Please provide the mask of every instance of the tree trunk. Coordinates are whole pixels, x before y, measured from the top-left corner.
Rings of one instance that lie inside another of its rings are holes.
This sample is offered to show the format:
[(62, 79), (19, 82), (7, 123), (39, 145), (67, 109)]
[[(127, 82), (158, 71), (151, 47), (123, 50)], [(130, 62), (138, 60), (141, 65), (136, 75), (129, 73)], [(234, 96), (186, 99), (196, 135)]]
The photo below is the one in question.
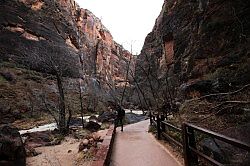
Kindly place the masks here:
[(82, 129), (83, 127), (84, 129), (84, 121), (83, 116), (84, 114), (83, 103), (82, 99), (83, 101), (82, 95), (81, 84), (79, 80), (79, 89), (80, 97), (79, 95), (80, 102), (81, 116)]
[(59, 93), (59, 127), (58, 125), (59, 129), (59, 130), (61, 134), (65, 134), (67, 131), (66, 123), (65, 108), (65, 103), (64, 92), (62, 82), (62, 75), (58, 73), (56, 75), (57, 80), (57, 84)]

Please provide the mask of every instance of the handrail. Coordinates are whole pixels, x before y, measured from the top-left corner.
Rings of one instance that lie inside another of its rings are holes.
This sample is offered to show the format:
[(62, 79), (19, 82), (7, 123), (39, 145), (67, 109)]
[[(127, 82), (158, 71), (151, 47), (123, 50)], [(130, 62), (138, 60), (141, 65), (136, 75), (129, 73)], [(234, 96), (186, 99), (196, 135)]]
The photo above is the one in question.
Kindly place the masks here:
[(167, 134), (168, 133), (163, 132), (162, 135), (166, 138), (170, 140), (175, 144), (182, 148), (183, 148), (183, 144), (180, 142), (176, 140)]
[(204, 159), (208, 161), (212, 164), (216, 165), (217, 166), (222, 166), (224, 165), (220, 163), (212, 158), (210, 158), (210, 157), (206, 155), (191, 147), (190, 148), (191, 150), (198, 155)]
[(194, 132), (197, 131), (217, 139), (234, 146), (236, 147), (247, 151), (250, 152), (250, 145), (241, 141), (226, 136), (209, 130), (196, 126), (192, 124), (187, 123), (183, 123), (183, 137), (184, 143), (183, 141), (184, 152), (185, 164), (186, 166), (190, 166), (195, 165), (192, 163), (198, 163), (198, 156), (213, 164), (214, 165), (221, 166), (224, 164), (220, 162), (215, 160), (215, 159), (208, 156), (200, 151), (196, 149), (196, 144)]
[(226, 136), (212, 131), (199, 127), (189, 123), (183, 123), (188, 127), (190, 127), (196, 130), (211, 136), (223, 141), (227, 143), (235, 146), (245, 150), (248, 151), (250, 151), (250, 145), (241, 141)]
[(164, 121), (162, 121), (162, 123), (180, 132), (182, 132), (181, 128), (179, 128), (168, 122)]
[[(150, 123), (156, 127), (157, 131), (157, 138), (160, 139), (162, 135), (165, 139), (167, 139), (183, 149), (183, 153), (185, 162), (185, 166), (190, 166), (197, 165), (199, 162), (198, 157), (202, 157), (205, 161), (218, 166), (223, 166), (223, 163), (220, 162), (198, 150), (196, 147), (197, 143), (196, 141), (196, 137), (194, 133), (198, 131), (198, 132), (209, 136), (212, 137), (236, 147), (248, 151), (246, 152), (250, 152), (250, 145), (247, 143), (240, 141), (236, 139), (232, 138), (226, 136), (194, 125), (189, 123), (183, 123), (182, 128), (178, 128), (178, 127), (166, 121), (164, 121), (165, 117), (161, 118), (160, 118), (159, 114), (155, 115), (150, 113)], [(180, 142), (174, 138), (169, 134), (166, 131), (166, 127), (172, 128), (174, 130), (178, 132), (182, 135), (182, 139), (181, 142)]]

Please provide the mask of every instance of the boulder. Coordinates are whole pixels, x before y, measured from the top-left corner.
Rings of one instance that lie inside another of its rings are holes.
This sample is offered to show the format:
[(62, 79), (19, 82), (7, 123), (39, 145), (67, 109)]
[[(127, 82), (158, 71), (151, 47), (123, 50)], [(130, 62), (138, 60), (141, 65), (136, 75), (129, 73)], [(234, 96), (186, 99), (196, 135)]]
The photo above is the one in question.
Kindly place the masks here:
[(219, 162), (224, 163), (229, 160), (225, 157), (227, 157), (224, 152), (215, 140), (211, 138), (207, 138), (203, 140), (202, 140), (200, 144), (201, 144), (202, 149), (205, 154), (211, 157), (214, 157), (215, 160)]
[[(250, 162), (250, 154), (246, 151), (219, 140), (210, 138), (204, 138), (200, 143), (201, 146), (204, 153), (209, 156), (213, 157), (215, 160), (225, 164), (235, 165), (248, 166)], [(250, 123), (240, 125), (226, 129), (220, 133), (224, 135), (238, 140), (239, 140), (248, 144), (250, 143)]]
[(34, 148), (38, 147), (45, 146), (57, 145), (61, 143), (61, 141), (58, 137), (57, 139), (57, 134), (56, 134), (51, 131), (41, 131), (43, 132), (40, 132), (28, 133), (22, 135), (26, 137), (25, 145), (30, 146), (28, 147)]
[(79, 145), (79, 152), (84, 150), (84, 149), (88, 148), (89, 144), (89, 140), (88, 139), (84, 139)]
[(99, 119), (95, 116), (93, 115), (89, 117), (89, 121), (97, 122), (98, 120)]
[(27, 145), (25, 145), (25, 148), (27, 157), (33, 157), (38, 155), (42, 153), (40, 152), (38, 152), (35, 150), (36, 149)]
[(84, 129), (80, 129), (74, 132), (73, 133), (74, 138), (77, 139), (81, 139), (85, 138), (89, 135), (89, 131)]
[(109, 122), (113, 121), (116, 117), (116, 114), (113, 112), (103, 112), (100, 116), (99, 114), (98, 121), (103, 123), (104, 122)]
[[(229, 155), (229, 163), (232, 165), (249, 166), (250, 160), (250, 156), (249, 152), (246, 151), (231, 145), (224, 142), (217, 140), (218, 144), (220, 144), (221, 149), (225, 152), (228, 157)], [(244, 142), (249, 145), (250, 143), (250, 123), (245, 123), (247, 124), (238, 125), (229, 128), (222, 131), (221, 133), (227, 136), (241, 141)]]
[(8, 165), (13, 166), (11, 165), (25, 166), (26, 164), (26, 154), (23, 142), (17, 128), (12, 127), (8, 125), (1, 125), (0, 128), (0, 165)]
[[(74, 126), (82, 126), (82, 119), (80, 118), (76, 118), (72, 117), (69, 124), (71, 127)], [(86, 122), (86, 120), (83, 120), (84, 125)]]
[(86, 129), (87, 129), (91, 131), (96, 131), (100, 129), (101, 127), (102, 126), (97, 123), (92, 121), (89, 121), (86, 125)]
[(101, 136), (96, 133), (94, 133), (92, 137), (93, 137), (94, 141), (98, 141), (97, 142), (101, 140)]

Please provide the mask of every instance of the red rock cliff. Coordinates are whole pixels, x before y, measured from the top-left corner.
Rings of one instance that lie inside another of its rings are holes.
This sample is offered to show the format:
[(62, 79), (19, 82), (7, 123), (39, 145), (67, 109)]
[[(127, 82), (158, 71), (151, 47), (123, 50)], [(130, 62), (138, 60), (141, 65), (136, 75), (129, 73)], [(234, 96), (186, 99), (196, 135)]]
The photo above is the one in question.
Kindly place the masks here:
[[(112, 35), (104, 26), (98, 18), (88, 10), (80, 8), (74, 0), (59, 0), (55, 1), (43, 0), (13, 0), (9, 1), (1, 1), (1, 14), (0, 18), (1, 28), (1, 49), (2, 59), (8, 60), (19, 61), (16, 63), (23, 63), (24, 60), (27, 65), (40, 71), (42, 67), (38, 64), (34, 65), (32, 59), (33, 50), (38, 50), (36, 54), (42, 54), (43, 50), (52, 45), (58, 45), (63, 52), (66, 52), (75, 58), (75, 64), (81, 65), (77, 61), (77, 56), (81, 54), (81, 59), (88, 75), (96, 76), (104, 81), (112, 82), (125, 79), (125, 61), (130, 59), (131, 54), (114, 41)], [(24, 59), (20, 60), (21, 54)], [(6, 43), (11, 43), (11, 46)]]
[[(98, 18), (87, 9), (82, 9), (72, 0), (1, 0), (0, 3), (0, 101), (0, 109), (1, 117), (7, 117), (7, 121), (2, 118), (3, 122), (8, 122), (20, 117), (20, 112), (28, 113), (34, 110), (40, 113), (45, 107), (41, 95), (56, 107), (57, 97), (57, 90), (55, 81), (53, 79), (55, 72), (50, 65), (54, 65), (53, 67), (60, 68), (65, 79), (64, 86), (67, 99), (67, 105), (77, 112), (79, 109), (79, 95), (78, 82), (79, 78), (83, 78), (82, 87), (84, 97), (90, 99), (85, 101), (86, 109), (95, 110), (99, 105), (101, 98), (95, 96), (100, 95), (106, 95), (111, 98), (108, 92), (110, 90), (107, 84), (114, 86), (124, 85), (126, 74), (127, 62), (132, 56), (128, 51), (124, 50), (122, 46), (115, 42), (110, 32), (104, 26)], [(99, 84), (98, 90), (94, 91), (92, 86), (95, 86)], [(98, 99), (94, 100), (93, 96)], [(34, 104), (34, 108), (30, 106)]]
[[(137, 59), (136, 68), (136, 74), (137, 78), (146, 89), (150, 89), (148, 78), (152, 81), (153, 88), (157, 90), (165, 86), (167, 81), (169, 86), (173, 88), (174, 94), (172, 94), (172, 99), (185, 99), (193, 96), (189, 94), (192, 91), (198, 96), (210, 93), (226, 92), (237, 88), (250, 82), (250, 76), (249, 41), (249, 37), (250, 33), (249, 29), (250, 25), (248, 20), (250, 19), (249, 6), (249, 2), (237, 0), (200, 0), (194, 1), (180, 0), (165, 0), (160, 14), (156, 21), (152, 32), (147, 36), (141, 53)], [(150, 71), (148, 74), (144, 71)], [(189, 96), (181, 96), (186, 94)]]

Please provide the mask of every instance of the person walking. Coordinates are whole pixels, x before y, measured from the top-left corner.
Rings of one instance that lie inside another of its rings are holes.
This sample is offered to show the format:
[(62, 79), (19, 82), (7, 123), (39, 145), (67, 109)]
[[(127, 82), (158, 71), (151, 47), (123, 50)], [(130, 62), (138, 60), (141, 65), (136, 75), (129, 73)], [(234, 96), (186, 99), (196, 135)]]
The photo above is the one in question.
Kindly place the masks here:
[(115, 127), (116, 126), (117, 128), (120, 122), (121, 128), (122, 133), (123, 131), (123, 122), (125, 115), (125, 111), (121, 106), (117, 105), (116, 112), (117, 110), (117, 115)]

